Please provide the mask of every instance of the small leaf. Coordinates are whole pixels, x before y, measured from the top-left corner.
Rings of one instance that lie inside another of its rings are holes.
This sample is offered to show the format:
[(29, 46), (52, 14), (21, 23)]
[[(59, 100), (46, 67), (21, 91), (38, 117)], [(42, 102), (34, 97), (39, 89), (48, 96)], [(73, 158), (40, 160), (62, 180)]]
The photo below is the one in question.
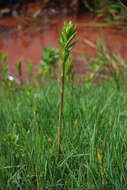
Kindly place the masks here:
[(71, 51), (74, 47), (76, 45), (77, 41), (74, 41), (73, 43), (68, 46), (68, 50)]

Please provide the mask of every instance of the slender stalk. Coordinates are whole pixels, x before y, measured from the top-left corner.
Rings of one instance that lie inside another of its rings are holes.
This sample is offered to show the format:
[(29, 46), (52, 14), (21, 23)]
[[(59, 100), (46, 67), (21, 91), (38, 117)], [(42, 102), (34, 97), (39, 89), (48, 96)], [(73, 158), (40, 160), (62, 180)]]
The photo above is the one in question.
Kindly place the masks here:
[(60, 155), (61, 151), (61, 133), (62, 125), (63, 111), (64, 96), (64, 81), (65, 75), (64, 77), (65, 71), (65, 65), (63, 62), (62, 67), (61, 75), (61, 79), (60, 84), (61, 82), (60, 91), (60, 102), (59, 115), (58, 130), (58, 155)]
[(62, 127), (63, 113), (64, 97), (64, 93), (65, 73), (66, 65), (70, 57), (70, 53), (74, 46), (76, 42), (72, 42), (72, 41), (76, 35), (76, 29), (71, 22), (65, 22), (64, 25), (63, 29), (61, 33), (59, 42), (61, 50), (61, 69), (60, 86), (60, 104), (59, 113), (58, 130), (58, 159), (61, 153), (61, 133)]

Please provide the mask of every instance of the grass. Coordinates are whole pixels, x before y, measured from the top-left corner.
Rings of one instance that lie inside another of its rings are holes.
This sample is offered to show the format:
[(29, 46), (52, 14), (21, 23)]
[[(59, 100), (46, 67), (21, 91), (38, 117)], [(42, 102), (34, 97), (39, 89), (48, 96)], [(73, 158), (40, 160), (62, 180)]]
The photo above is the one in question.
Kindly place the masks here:
[(65, 85), (65, 101), (63, 113), (62, 144), (61, 143), (62, 154), (59, 162), (57, 159), (57, 137), (58, 115), (60, 98), (59, 89), (59, 85), (55, 82), (45, 84), (44, 86), (35, 88), (30, 86), (25, 86), (16, 90), (0, 87), (0, 172), (0, 188), (3, 190), (55, 190), (59, 190), (63, 189), (68, 190), (79, 190), (83, 189), (88, 190), (100, 190), (104, 189), (109, 190), (123, 190), (127, 189), (127, 129), (127, 111), (126, 107), (127, 103), (127, 91), (126, 84), (122, 83), (121, 86), (120, 91), (117, 90), (114, 80), (107, 81), (105, 84), (91, 85), (88, 89), (85, 84), (74, 84), (73, 95), (73, 105), (72, 102), (72, 93), (69, 85)]

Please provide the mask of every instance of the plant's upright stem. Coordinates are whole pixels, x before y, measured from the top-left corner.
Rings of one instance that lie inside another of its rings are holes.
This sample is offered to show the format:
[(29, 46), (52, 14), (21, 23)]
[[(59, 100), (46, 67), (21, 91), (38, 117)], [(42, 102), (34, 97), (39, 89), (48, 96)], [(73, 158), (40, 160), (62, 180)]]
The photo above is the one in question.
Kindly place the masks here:
[(61, 69), (60, 86), (60, 104), (59, 113), (58, 130), (58, 160), (61, 153), (61, 133), (62, 127), (63, 113), (64, 97), (64, 86), (65, 80), (64, 82), (65, 74), (66, 65), (70, 57), (70, 53), (74, 46), (76, 42), (74, 42), (72, 41), (76, 35), (76, 30), (75, 25), (74, 27), (71, 21), (69, 22), (65, 22), (63, 28), (62, 32), (61, 33), (59, 42), (61, 50)]
[(62, 64), (61, 78), (60, 81), (61, 79), (60, 84), (61, 82), (60, 89), (60, 102), (59, 115), (58, 130), (58, 155), (60, 155), (61, 151), (61, 134), (62, 124), (63, 110), (64, 95), (64, 81), (65, 67), (65, 63)]

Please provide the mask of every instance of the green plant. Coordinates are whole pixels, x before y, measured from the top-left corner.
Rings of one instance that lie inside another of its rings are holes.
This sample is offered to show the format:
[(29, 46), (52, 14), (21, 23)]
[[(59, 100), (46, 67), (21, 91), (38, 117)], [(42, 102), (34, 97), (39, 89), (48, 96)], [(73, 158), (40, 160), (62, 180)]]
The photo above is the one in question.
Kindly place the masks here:
[[(106, 21), (111, 22), (112, 25), (114, 23), (111, 21), (119, 21), (123, 19), (126, 19), (127, 17), (127, 8), (121, 0), (117, 0), (116, 2), (107, 0), (105, 0), (105, 3), (104, 1), (100, 1), (101, 5), (100, 3), (101, 6), (97, 7), (96, 12), (97, 10), (98, 16), (100, 16), (105, 17)], [(96, 4), (97, 6), (97, 3)], [(99, 6), (99, 3), (98, 4)]]
[(69, 56), (67, 62), (66, 61), (65, 74), (65, 78), (67, 82), (73, 82), (74, 76), (73, 66), (72, 62), (72, 58), (73, 57)]
[(39, 65), (40, 70), (43, 75), (43, 76), (47, 77), (52, 76), (53, 72), (53, 71), (56, 67), (56, 64), (59, 58), (59, 53), (57, 49), (53, 48), (43, 48), (42, 53), (42, 58)]
[(20, 82), (21, 86), (23, 84), (23, 80), (22, 69), (22, 59), (18, 59), (16, 63), (16, 67), (17, 69)]
[(125, 4), (121, 4), (123, 3), (119, 0), (118, 1), (117, 3), (110, 3), (110, 1), (108, 6), (107, 10), (108, 8), (108, 13), (109, 17), (108, 18), (112, 20), (118, 20), (118, 21), (122, 19), (126, 19), (127, 15), (127, 7), (126, 6), (122, 6)]
[(59, 115), (58, 132), (58, 155), (60, 155), (61, 151), (61, 134), (62, 122), (63, 112), (64, 96), (64, 88), (65, 72), (67, 65), (69, 65), (70, 62), (71, 64), (71, 57), (70, 53), (74, 46), (75, 46), (76, 42), (75, 40), (73, 43), (73, 40), (77, 33), (76, 31), (76, 27), (73, 25), (71, 21), (69, 22), (65, 22), (61, 33), (60, 36), (59, 45), (60, 43), (61, 57), (60, 74), (61, 75), (60, 78), (60, 102)]
[(27, 64), (27, 71), (29, 83), (31, 83), (33, 80), (33, 72), (34, 74), (33, 69), (33, 64), (31, 60), (29, 60), (29, 62)]
[(8, 64), (8, 57), (6, 53), (1, 53), (0, 56), (1, 63), (0, 67), (0, 71), (2, 78), (3, 83), (6, 85), (8, 85), (8, 77), (9, 73)]
[(104, 80), (114, 78), (116, 85), (118, 89), (120, 88), (119, 83), (122, 77), (121, 77), (123, 72), (127, 72), (127, 66), (124, 60), (119, 56), (113, 53), (109, 53), (105, 45), (101, 43), (98, 43), (97, 46), (97, 53), (96, 57), (91, 60), (88, 66), (89, 66), (90, 72), (89, 76), (90, 80), (95, 80), (95, 81), (99, 79)]

